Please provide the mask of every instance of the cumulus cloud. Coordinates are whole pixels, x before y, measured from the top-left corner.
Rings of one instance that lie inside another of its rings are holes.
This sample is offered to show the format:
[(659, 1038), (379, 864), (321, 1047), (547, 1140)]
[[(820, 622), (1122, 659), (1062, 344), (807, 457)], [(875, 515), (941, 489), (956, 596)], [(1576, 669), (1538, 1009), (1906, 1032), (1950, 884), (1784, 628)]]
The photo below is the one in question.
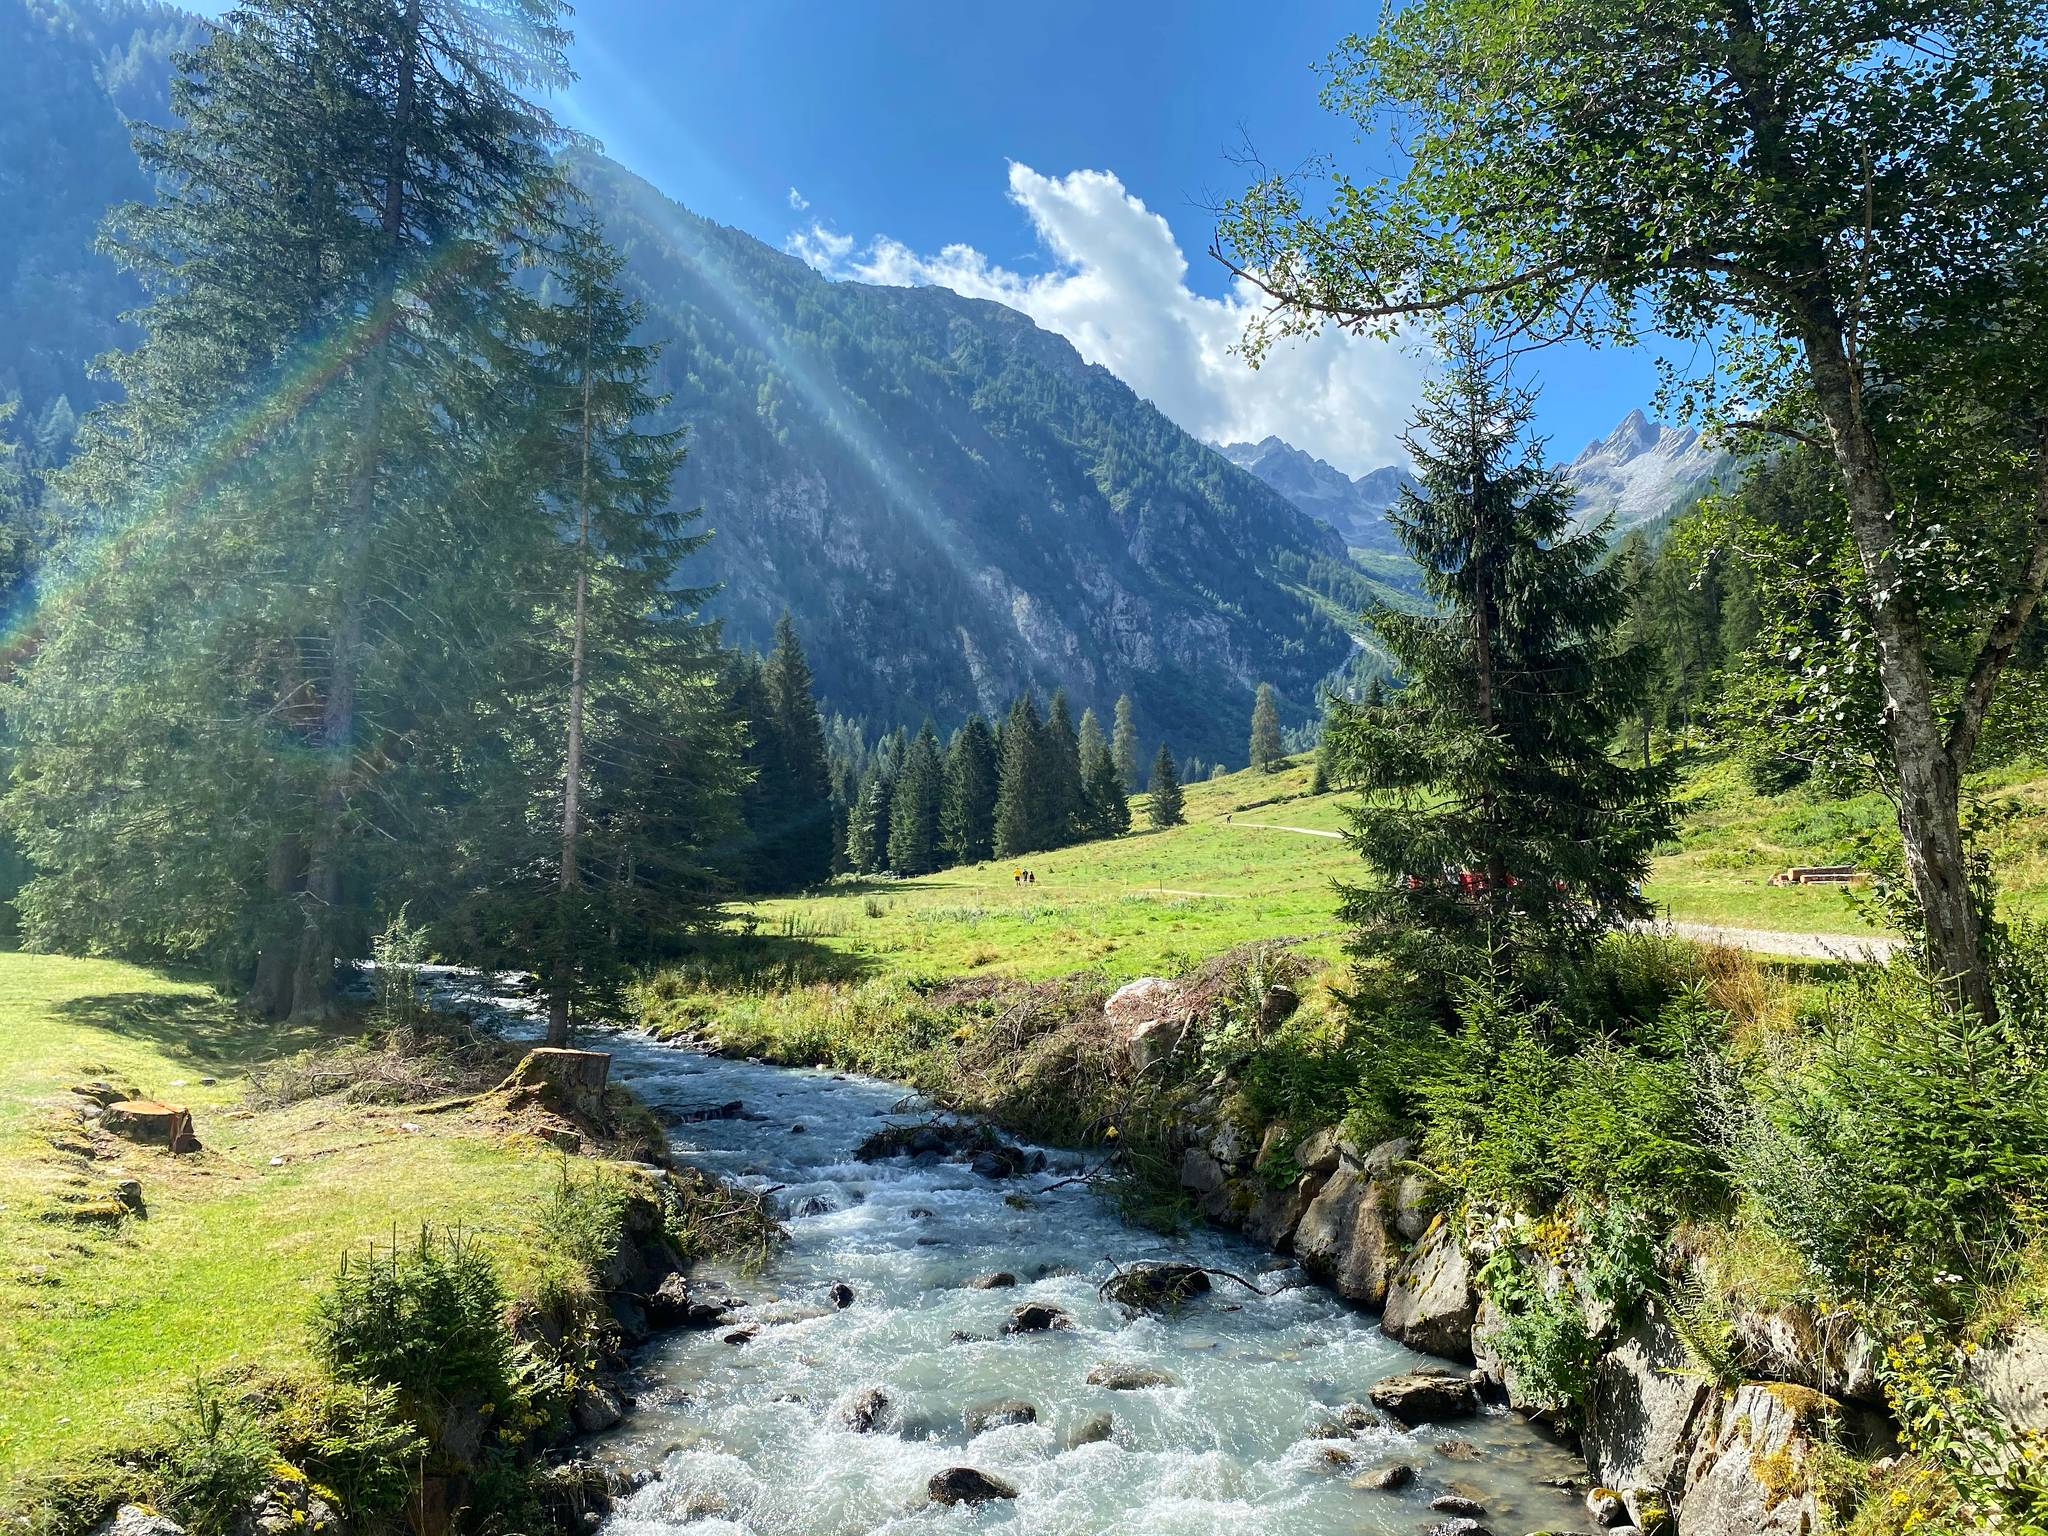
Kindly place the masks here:
[(797, 188), (792, 185), (788, 189), (787, 195), (789, 206), (794, 210), (800, 212), (807, 210), (810, 205), (809, 200), (803, 196)]
[(1199, 294), (1188, 286), (1188, 262), (1167, 222), (1130, 193), (1113, 173), (1083, 169), (1055, 178), (1012, 162), (1008, 196), (1027, 213), (1052, 266), (1046, 273), (1021, 274), (993, 262), (973, 247), (957, 243), (926, 255), (884, 235), (856, 253), (852, 239), (813, 225), (791, 236), (785, 247), (829, 276), (893, 285), (933, 284), (1014, 307), (1072, 342), (1084, 357), (1109, 369), (1190, 433), (1218, 443), (1278, 436), (1354, 475), (1404, 459), (1397, 440), (1419, 391), (1423, 363), (1394, 345), (1333, 333), (1277, 344), (1255, 371), (1233, 350), (1258, 303), (1255, 291), (1241, 282), (1221, 298)]

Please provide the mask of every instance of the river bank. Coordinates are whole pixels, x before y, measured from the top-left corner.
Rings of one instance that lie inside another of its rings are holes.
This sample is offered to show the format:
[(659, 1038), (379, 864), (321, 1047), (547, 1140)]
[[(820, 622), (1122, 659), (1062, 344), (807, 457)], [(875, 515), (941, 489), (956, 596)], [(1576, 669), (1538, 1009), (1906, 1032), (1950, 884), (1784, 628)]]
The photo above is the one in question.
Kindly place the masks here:
[[(1120, 987), (1081, 976), (1041, 983), (892, 981), (724, 997), (651, 988), (644, 1001), (653, 1026), (739, 1056), (889, 1073), (958, 1108), (1087, 1149), (1098, 1180), (1131, 1210), (1169, 1227), (1186, 1216), (1244, 1236), (1293, 1261), (1362, 1311), (1354, 1314), (1396, 1342), (1470, 1363), (1490, 1400), (1551, 1424), (1583, 1453), (1589, 1515), (1613, 1529), (1731, 1536), (1756, 1531), (1947, 1529), (1955, 1507), (1948, 1468), (2023, 1465), (2048, 1432), (2048, 1333), (2026, 1286), (1939, 1337), (1881, 1338), (1859, 1308), (1841, 1303), (1752, 1228), (1725, 1220), (1647, 1219), (1620, 1206), (1528, 1207), (1475, 1196), (1473, 1170), (1444, 1164), (1410, 1136), (1360, 1134), (1383, 1122), (1345, 1092), (1357, 1068), (1314, 966), (1266, 948)], [(1655, 971), (1657, 992), (1749, 1044), (1798, 1031), (1809, 1000), (1762, 975), (1755, 962), (1662, 942), (1649, 955), (1622, 949), (1611, 967), (1632, 984)], [(1604, 1131), (1618, 1155), (1642, 1155), (1625, 1137), (1657, 1134), (1656, 1079), (1617, 1082), (1619, 1126)], [(1984, 1406), (1968, 1450), (1927, 1440), (1926, 1393)], [(1337, 1125), (1303, 1110), (1333, 1104), (1353, 1112)]]

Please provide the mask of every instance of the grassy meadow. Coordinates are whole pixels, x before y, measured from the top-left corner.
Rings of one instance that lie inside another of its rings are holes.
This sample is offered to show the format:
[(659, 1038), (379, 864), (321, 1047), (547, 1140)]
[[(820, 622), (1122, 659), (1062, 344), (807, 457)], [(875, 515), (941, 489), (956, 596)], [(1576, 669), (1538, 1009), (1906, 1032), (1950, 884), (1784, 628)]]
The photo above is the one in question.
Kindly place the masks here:
[[(345, 1250), (415, 1234), (424, 1221), (469, 1227), (496, 1252), (515, 1281), (528, 1249), (530, 1212), (559, 1181), (562, 1156), (538, 1140), (463, 1112), (431, 1113), (427, 1106), (343, 1106), (327, 1097), (266, 1109), (244, 1101), (264, 1064), (338, 1039), (340, 1034), (252, 1021), (200, 983), (114, 962), (2, 953), (0, 957), (0, 1230), (0, 1488), (38, 1466), (134, 1440), (160, 1406), (188, 1389), (195, 1378), (246, 1366), (294, 1373), (309, 1366), (306, 1314)], [(97, 1078), (191, 1107), (203, 1151), (178, 1157), (89, 1132), (70, 1087)], [(140, 1180), (149, 1215), (109, 1228), (66, 1214), (126, 1178)]]
[[(1009, 975), (1034, 979), (1086, 969), (1122, 977), (1179, 971), (1240, 942), (1281, 938), (1300, 940), (1308, 953), (1333, 958), (1343, 946), (1333, 885), (1361, 873), (1357, 859), (1337, 836), (1347, 795), (1310, 793), (1312, 770), (1304, 757), (1272, 775), (1244, 771), (1187, 787), (1186, 824), (1159, 832), (1141, 826), (1125, 836), (1030, 857), (954, 868), (916, 879), (841, 881), (819, 893), (753, 904), (741, 916), (758, 933), (814, 955), (820, 975)], [(1725, 758), (1700, 761), (1685, 775), (1681, 836), (1660, 852), (1645, 890), (1668, 920), (1849, 937), (1874, 931), (1848, 891), (1832, 886), (1771, 886), (1770, 877), (1790, 865), (1853, 861), (1897, 848), (1889, 804), (1876, 794), (1835, 800), (1802, 790), (1766, 797), (1749, 788), (1736, 764)], [(2031, 916), (2048, 908), (2048, 815), (2019, 815), (1995, 822), (1988, 834), (2011, 911)], [(1978, 787), (1987, 803), (2048, 810), (2048, 776), (2030, 768), (1985, 776)], [(1017, 869), (1030, 868), (1036, 882), (1018, 883)]]

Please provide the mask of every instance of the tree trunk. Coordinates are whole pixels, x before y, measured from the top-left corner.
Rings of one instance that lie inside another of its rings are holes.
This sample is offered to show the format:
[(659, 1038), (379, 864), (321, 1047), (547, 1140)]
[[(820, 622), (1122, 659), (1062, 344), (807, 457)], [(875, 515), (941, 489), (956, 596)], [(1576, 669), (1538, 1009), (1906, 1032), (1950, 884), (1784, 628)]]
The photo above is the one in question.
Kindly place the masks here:
[(1969, 889), (1965, 848), (1960, 826), (1960, 768), (1946, 747), (1921, 621), (1907, 590), (1895, 548), (1895, 507), (1874, 436), (1861, 409), (1860, 394), (1839, 320), (1826, 313), (1809, 316), (1801, 343), (1840, 467), (1852, 529), (1870, 602), (1886, 708), (1886, 728), (1897, 770), (1898, 814), (1907, 870), (1925, 921), (1927, 961), (1938, 979), (1954, 987), (1956, 1000), (1989, 1021), (1997, 1016), (1980, 920)]
[[(589, 482), (592, 428), (590, 347), (587, 339), (583, 367), (581, 415), (581, 458), (578, 532), (571, 654), (571, 681), (567, 732), (559, 890), (566, 895), (580, 884), (580, 788), (586, 692), (586, 661), (590, 528)], [(570, 1009), (566, 957), (557, 956), (557, 974), (551, 983), (548, 1045), (563, 1046), (568, 1043)]]
[[(244, 1004), (266, 1018), (283, 1019), (292, 1011), (292, 980), (296, 965), (297, 945), (282, 933), (258, 950), (252, 982)], [(280, 836), (273, 845), (266, 874), (265, 891), (279, 910), (290, 908), (297, 890), (303, 860), (297, 839), (287, 834)]]

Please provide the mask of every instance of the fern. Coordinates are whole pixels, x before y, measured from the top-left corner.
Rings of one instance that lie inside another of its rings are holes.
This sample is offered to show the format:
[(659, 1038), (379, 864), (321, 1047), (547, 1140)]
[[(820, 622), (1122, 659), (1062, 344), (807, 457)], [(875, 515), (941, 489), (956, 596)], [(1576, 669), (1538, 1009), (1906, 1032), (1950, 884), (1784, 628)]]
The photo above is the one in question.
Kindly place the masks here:
[(1727, 1393), (1747, 1379), (1747, 1352), (1738, 1340), (1735, 1324), (1722, 1299), (1693, 1268), (1669, 1279), (1663, 1294), (1671, 1326), (1694, 1365), (1693, 1372)]

